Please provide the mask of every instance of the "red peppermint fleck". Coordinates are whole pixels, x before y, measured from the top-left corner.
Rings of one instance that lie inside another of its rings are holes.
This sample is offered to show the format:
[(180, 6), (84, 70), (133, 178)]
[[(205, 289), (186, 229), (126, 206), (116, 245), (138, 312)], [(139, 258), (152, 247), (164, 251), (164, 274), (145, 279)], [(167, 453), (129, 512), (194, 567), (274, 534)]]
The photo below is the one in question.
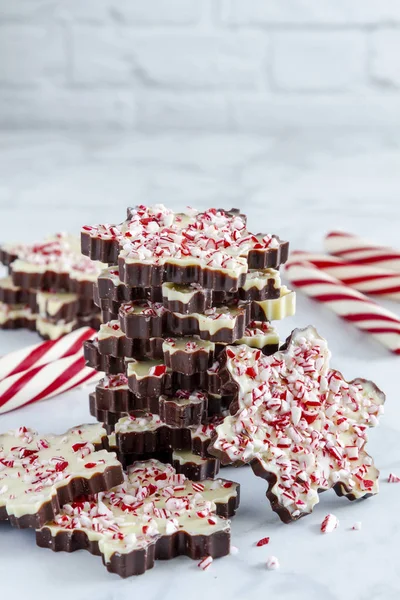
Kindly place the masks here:
[(61, 472), (65, 470), (68, 466), (68, 461), (64, 460), (65, 461), (60, 461), (56, 462), (55, 466), (55, 470), (58, 472)]
[(38, 450), (35, 450), (26, 448), (22, 448), (20, 452), (20, 458), (26, 458), (30, 456), (34, 455), (38, 453)]
[(86, 446), (86, 442), (82, 443), (77, 443), (72, 446), (72, 450), (75, 452), (77, 452), (82, 448)]
[(254, 367), (247, 367), (246, 371), (246, 375), (252, 378), (255, 378), (257, 376), (256, 369), (255, 371)]
[(267, 545), (269, 543), (270, 539), (270, 537), (263, 537), (265, 538), (261, 538), (256, 544), (257, 547), (261, 547)]
[(90, 469), (91, 469), (97, 466), (97, 463), (92, 462), (84, 464), (85, 468)]
[(157, 377), (164, 375), (166, 373), (167, 367), (164, 365), (159, 365), (152, 367), (149, 371), (149, 375)]

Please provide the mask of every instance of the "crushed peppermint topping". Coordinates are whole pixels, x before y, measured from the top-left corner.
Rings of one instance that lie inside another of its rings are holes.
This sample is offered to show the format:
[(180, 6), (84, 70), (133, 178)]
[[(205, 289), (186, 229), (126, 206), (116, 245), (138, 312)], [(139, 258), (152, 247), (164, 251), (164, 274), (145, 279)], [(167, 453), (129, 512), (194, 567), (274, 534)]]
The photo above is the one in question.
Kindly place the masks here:
[(226, 370), (230, 377), (238, 386), (238, 409), (236, 414), (228, 417), (217, 427), (213, 447), (227, 455), (230, 460), (249, 462), (256, 458), (267, 473), (276, 474), (276, 482), (270, 492), (278, 499), (274, 505), (278, 513), (290, 521), (310, 512), (318, 501), (318, 492), (335, 486), (343, 494), (351, 494), (358, 498), (377, 491), (378, 473), (365, 449), (368, 427), (376, 426), (383, 411), (384, 394), (370, 382), (363, 380), (345, 381), (342, 375), (329, 367), (330, 354), (326, 342), (312, 327), (294, 332), (286, 350), (269, 356), (246, 346), (229, 346), (226, 351)]
[(128, 384), (128, 379), (126, 375), (122, 373), (114, 375), (109, 375), (103, 378), (100, 383), (102, 387), (106, 389), (111, 388), (115, 388), (125, 386), (129, 385)]
[(268, 321), (251, 321), (247, 326), (245, 330), (244, 337), (254, 337), (260, 335), (264, 335), (271, 332), (273, 328)]
[(388, 477), (388, 482), (391, 483), (399, 483), (400, 481), (400, 476), (397, 475), (393, 473), (390, 473)]
[(232, 270), (239, 269), (245, 273), (247, 269), (246, 258), (250, 251), (264, 251), (279, 247), (279, 240), (274, 236), (268, 234), (255, 235), (247, 231), (245, 216), (213, 208), (201, 213), (188, 209), (186, 214), (177, 214), (160, 204), (150, 207), (141, 205), (131, 210), (127, 221), (118, 226), (112, 225), (85, 226), (81, 229), (85, 235), (105, 240), (116, 240), (123, 251), (123, 256), (135, 260), (156, 264), (162, 264), (170, 258), (177, 260), (195, 259), (207, 267)]

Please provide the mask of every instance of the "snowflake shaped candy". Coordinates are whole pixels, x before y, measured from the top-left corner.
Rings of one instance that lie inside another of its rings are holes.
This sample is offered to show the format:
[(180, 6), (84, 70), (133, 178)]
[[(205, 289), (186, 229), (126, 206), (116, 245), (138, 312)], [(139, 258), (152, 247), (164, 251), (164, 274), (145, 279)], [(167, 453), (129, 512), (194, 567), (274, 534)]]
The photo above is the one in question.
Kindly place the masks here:
[(267, 480), (269, 484), (267, 495), (275, 512), (286, 522), (295, 520), (311, 512), (319, 500), (318, 493), (331, 488), (340, 496), (344, 495), (353, 500), (377, 493), (379, 473), (365, 449), (368, 428), (378, 424), (378, 417), (383, 411), (384, 395), (372, 382), (361, 379), (346, 382), (341, 373), (329, 367), (330, 354), (326, 342), (311, 326), (303, 330), (294, 330), (283, 350), (271, 356), (265, 356), (258, 350), (246, 346), (228, 347), (222, 362), (220, 375), (226, 386), (235, 389), (236, 397), (231, 406), (231, 414), (217, 428), (210, 450), (224, 462), (250, 463), (255, 474)]
[(232, 482), (218, 479), (193, 482), (178, 474), (173, 467), (153, 459), (145, 462), (136, 462), (128, 470), (123, 484), (108, 492), (86, 497), (65, 506), (53, 521), (37, 532), (37, 544), (56, 550), (70, 551), (84, 548), (95, 554), (101, 554), (107, 569), (124, 577), (140, 574), (153, 566), (155, 559), (167, 559), (183, 554), (199, 560), (205, 556), (220, 557), (230, 553), (230, 522), (218, 515), (231, 516), (237, 507), (239, 499), (239, 486)]

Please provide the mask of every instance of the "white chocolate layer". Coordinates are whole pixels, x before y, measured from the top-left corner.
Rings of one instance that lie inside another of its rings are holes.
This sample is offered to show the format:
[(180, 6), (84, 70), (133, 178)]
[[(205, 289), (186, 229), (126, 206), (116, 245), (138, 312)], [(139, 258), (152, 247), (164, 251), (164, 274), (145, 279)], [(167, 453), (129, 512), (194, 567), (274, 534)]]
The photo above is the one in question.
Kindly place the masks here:
[(296, 294), (285, 286), (281, 286), (280, 297), (275, 299), (269, 299), (255, 302), (261, 309), (266, 321), (281, 320), (295, 314), (296, 306)]

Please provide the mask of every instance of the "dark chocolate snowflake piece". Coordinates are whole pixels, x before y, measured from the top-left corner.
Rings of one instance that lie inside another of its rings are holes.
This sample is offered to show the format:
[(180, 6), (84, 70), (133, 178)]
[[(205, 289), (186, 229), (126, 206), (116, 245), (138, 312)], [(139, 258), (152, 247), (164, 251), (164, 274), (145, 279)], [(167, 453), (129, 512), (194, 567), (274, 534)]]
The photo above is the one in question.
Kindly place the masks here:
[(225, 462), (251, 463), (254, 473), (270, 482), (267, 494), (273, 508), (284, 522), (288, 522), (310, 513), (317, 502), (319, 492), (332, 488), (340, 495), (345, 495), (351, 500), (377, 494), (379, 473), (365, 449), (368, 427), (378, 425), (378, 416), (382, 413), (385, 396), (372, 382), (361, 379), (346, 382), (341, 374), (329, 367), (330, 354), (326, 342), (311, 326), (303, 330), (295, 330), (286, 343), (285, 350), (268, 357), (246, 346), (228, 347), (219, 375), (225, 387), (235, 392), (236, 398), (230, 406), (231, 415), (218, 426), (209, 451)]
[(94, 493), (108, 489), (122, 482), (122, 468), (115, 455), (104, 449), (109, 445), (104, 428), (98, 424), (76, 426), (62, 435), (40, 435), (35, 431), (22, 427), (17, 430), (0, 435), (0, 520), (7, 518), (14, 527), (40, 527), (59, 512), (61, 506), (87, 491)]
[(135, 463), (129, 468), (124, 483), (108, 492), (82, 498), (65, 506), (55, 519), (37, 532), (38, 546), (50, 548), (55, 551), (70, 551), (87, 548), (92, 554), (100, 554), (108, 571), (116, 573), (122, 577), (141, 574), (154, 565), (155, 559), (170, 559), (182, 553), (196, 560), (205, 556), (220, 557), (230, 553), (230, 523), (218, 515), (233, 513), (239, 501), (239, 485), (232, 482), (223, 480), (206, 480), (202, 482), (192, 482), (176, 472), (172, 466), (163, 464), (154, 459), (141, 463)]

